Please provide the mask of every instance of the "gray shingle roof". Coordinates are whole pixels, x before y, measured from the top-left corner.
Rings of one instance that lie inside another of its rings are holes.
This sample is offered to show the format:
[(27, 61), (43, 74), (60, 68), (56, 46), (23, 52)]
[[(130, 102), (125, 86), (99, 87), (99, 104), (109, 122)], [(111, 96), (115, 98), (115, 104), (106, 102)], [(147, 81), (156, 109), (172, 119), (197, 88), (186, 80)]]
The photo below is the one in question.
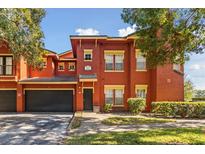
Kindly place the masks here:
[(67, 76), (65, 77), (58, 77), (44, 78), (29, 78), (18, 81), (21, 83), (22, 82), (77, 82), (77, 77), (75, 76)]
[(79, 77), (79, 79), (97, 79), (97, 75), (95, 74), (84, 75), (80, 74)]

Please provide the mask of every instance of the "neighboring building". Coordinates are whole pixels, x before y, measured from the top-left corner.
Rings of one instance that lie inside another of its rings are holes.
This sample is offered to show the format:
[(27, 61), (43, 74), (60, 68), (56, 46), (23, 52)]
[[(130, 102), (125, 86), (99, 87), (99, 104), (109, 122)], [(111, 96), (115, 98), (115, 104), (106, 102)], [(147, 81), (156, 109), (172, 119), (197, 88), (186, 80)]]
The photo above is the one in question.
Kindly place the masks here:
[(154, 69), (146, 69), (146, 59), (140, 54), (140, 50), (135, 48), (135, 39), (132, 35), (125, 37), (108, 37), (104, 36), (70, 36), (72, 49), (64, 53), (58, 54), (48, 50), (48, 54), (44, 58), (44, 65), (42, 71), (34, 70), (27, 65), (23, 58), (19, 62), (15, 62), (12, 55), (5, 46), (0, 47), (0, 111), (35, 112), (59, 112), (91, 110), (95, 110), (99, 109), (102, 111), (105, 104), (113, 104), (113, 110), (128, 110), (127, 99), (131, 97), (141, 97), (146, 98), (147, 104), (146, 110), (150, 111), (152, 101), (183, 101), (184, 97), (184, 93), (183, 66), (172, 64), (161, 66)]

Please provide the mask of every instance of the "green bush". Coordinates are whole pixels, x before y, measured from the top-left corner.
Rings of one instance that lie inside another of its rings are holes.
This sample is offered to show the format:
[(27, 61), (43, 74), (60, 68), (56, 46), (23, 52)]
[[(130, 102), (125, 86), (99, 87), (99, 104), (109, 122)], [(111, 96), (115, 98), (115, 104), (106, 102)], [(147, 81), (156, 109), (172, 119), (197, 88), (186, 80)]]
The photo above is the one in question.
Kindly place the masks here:
[(201, 101), (205, 101), (205, 98), (192, 98), (192, 101), (195, 102)]
[(129, 98), (128, 100), (128, 104), (130, 112), (134, 114), (138, 114), (142, 112), (144, 109), (145, 111), (146, 103), (145, 99), (141, 98)]
[(205, 102), (153, 102), (152, 105), (152, 112), (158, 114), (160, 114), (167, 117), (169, 116), (174, 117), (179, 117), (186, 118), (184, 117), (193, 118), (199, 118), (205, 114)]
[(108, 113), (111, 112), (112, 108), (113, 105), (111, 104), (105, 104), (104, 106), (104, 110), (103, 108), (104, 112)]

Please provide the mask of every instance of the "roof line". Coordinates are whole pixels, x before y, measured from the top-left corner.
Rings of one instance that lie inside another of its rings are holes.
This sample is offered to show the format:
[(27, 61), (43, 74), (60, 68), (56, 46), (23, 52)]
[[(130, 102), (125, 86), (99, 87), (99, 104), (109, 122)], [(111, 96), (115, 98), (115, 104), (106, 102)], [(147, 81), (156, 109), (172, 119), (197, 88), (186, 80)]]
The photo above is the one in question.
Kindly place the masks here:
[(68, 50), (64, 52), (57, 54), (60, 56), (73, 51), (72, 50), (71, 48), (70, 50)]
[(55, 54), (57, 54), (57, 53), (51, 50), (45, 48), (41, 48)]
[(117, 37), (113, 36), (101, 35), (70, 35), (70, 38), (74, 37), (75, 39), (75, 37), (78, 38), (99, 38), (112, 39), (112, 38), (115, 39), (125, 39), (135, 34), (137, 32), (132, 32), (134, 33), (129, 34), (126, 36), (121, 37), (115, 36)]

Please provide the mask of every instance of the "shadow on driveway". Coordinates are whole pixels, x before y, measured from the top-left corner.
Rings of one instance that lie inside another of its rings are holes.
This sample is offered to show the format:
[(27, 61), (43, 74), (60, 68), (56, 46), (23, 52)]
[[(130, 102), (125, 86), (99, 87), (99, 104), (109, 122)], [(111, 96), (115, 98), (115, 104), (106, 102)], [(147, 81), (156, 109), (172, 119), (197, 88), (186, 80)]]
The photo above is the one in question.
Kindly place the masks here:
[(7, 113), (3, 114), (0, 114), (0, 144), (7, 145), (30, 145), (35, 144), (39, 145), (52, 144), (61, 144), (62, 139), (65, 137), (66, 131), (67, 128), (73, 115), (73, 113), (38, 113), (18, 114), (14, 114)]

